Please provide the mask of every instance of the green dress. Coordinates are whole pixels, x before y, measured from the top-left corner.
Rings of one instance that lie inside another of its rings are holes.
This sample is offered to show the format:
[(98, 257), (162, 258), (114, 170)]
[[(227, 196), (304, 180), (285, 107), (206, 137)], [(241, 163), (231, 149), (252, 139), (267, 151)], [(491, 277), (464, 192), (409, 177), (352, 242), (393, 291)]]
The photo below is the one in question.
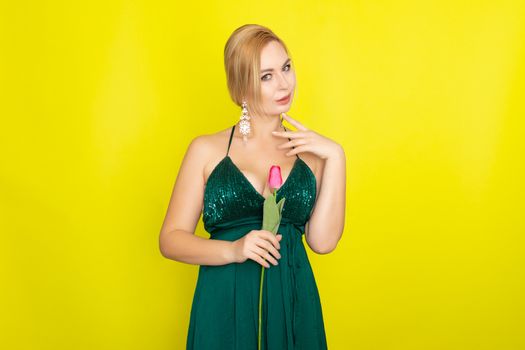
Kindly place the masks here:
[[(327, 349), (327, 345), (320, 299), (315, 279), (302, 239), (306, 223), (309, 219), (316, 199), (316, 178), (307, 164), (298, 155), (290, 174), (277, 193), (277, 201), (286, 198), (282, 213), (282, 220), (278, 231), (283, 237), (280, 242), (280, 257), (278, 266), (272, 264), (265, 270), (262, 303), (262, 332), (261, 336), (262, 350), (318, 350)], [(260, 279), (263, 266), (249, 258), (245, 262), (220, 265), (200, 265), (191, 311), (187, 339), (187, 350), (258, 350)], [(233, 125), (226, 154), (209, 176), (204, 195), (203, 218), (204, 227), (212, 239), (235, 241), (252, 230), (261, 230), (262, 222), (264, 197), (256, 190), (228, 155), (235, 127)]]

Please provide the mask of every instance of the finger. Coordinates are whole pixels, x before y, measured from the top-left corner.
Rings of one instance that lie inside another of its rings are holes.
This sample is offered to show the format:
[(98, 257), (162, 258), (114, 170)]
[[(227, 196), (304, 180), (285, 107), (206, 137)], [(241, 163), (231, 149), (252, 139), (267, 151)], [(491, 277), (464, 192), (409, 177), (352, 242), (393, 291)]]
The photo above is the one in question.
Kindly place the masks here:
[(267, 246), (265, 249), (270, 253), (277, 259), (281, 259), (281, 256), (277, 249), (272, 245), (269, 242)]
[(299, 138), (308, 136), (308, 133), (305, 131), (272, 131), (272, 133), (274, 136), (286, 138)]
[(252, 260), (267, 268), (271, 267), (270, 266), (268, 262), (266, 261), (259, 255), (254, 252), (250, 252), (249, 257)]
[(282, 113), (283, 119), (284, 119), (288, 121), (291, 124), (298, 129), (299, 129), (304, 131), (308, 129), (302, 124), (298, 121), (294, 119), (284, 112)]
[(254, 250), (256, 254), (260, 255), (263, 258), (267, 260), (265, 261), (269, 261), (274, 265), (278, 265), (278, 263), (276, 259), (267, 251), (261, 248), (257, 247)]
[(293, 149), (289, 151), (284, 155), (288, 156), (291, 156), (302, 152), (307, 151), (306, 146), (302, 145), (303, 146), (296, 147)]
[(281, 149), (294, 147), (297, 146), (301, 145), (306, 144), (306, 140), (302, 139), (295, 139), (297, 140), (292, 140), (283, 144), (279, 145), (277, 148)]
[(276, 235), (274, 234), (270, 231), (265, 230), (265, 233), (264, 238), (268, 240), (278, 249), (280, 249), (280, 244), (278, 240), (277, 239)]
[[(273, 246), (271, 242), (265, 240), (261, 240), (257, 245), (256, 243), (257, 246), (262, 248), (263, 249), (267, 252), (271, 252), (272, 255), (279, 259), (281, 258), (281, 256), (279, 252), (277, 251), (276, 247)], [(277, 244), (279, 245), (278, 241)]]

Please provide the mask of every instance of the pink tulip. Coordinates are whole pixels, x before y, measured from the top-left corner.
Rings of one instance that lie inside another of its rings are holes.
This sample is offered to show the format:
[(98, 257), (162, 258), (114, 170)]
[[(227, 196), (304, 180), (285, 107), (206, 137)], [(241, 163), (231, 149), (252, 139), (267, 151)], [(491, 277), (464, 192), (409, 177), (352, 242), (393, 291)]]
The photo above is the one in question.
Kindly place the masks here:
[(282, 183), (281, 171), (280, 166), (276, 165), (272, 165), (269, 172), (269, 184), (271, 191), (272, 191), (281, 187)]

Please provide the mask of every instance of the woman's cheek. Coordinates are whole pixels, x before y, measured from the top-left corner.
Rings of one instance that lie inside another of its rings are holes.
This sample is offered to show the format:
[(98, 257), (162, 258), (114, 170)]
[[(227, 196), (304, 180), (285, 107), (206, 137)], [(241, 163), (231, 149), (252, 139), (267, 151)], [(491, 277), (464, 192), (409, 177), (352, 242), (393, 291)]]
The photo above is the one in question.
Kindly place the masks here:
[(272, 94), (270, 90), (271, 89), (265, 88), (267, 89), (263, 90), (263, 98), (265, 103), (271, 103), (272, 98)]

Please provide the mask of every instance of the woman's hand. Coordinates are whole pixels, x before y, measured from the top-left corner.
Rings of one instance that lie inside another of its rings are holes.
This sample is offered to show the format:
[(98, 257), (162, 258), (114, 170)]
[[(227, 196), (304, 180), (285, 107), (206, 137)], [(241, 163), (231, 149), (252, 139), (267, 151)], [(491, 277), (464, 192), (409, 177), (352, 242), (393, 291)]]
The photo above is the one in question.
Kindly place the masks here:
[(274, 235), (272, 232), (265, 230), (252, 230), (241, 238), (233, 242), (233, 249), (234, 261), (238, 263), (244, 263), (248, 258), (268, 268), (271, 267), (266, 260), (271, 261), (274, 265), (278, 265), (277, 260), (272, 256), (274, 256), (278, 259), (282, 258), (280, 254), (277, 250), (280, 249), (280, 240), (283, 238), (281, 234)]
[(284, 119), (297, 128), (299, 131), (276, 131), (272, 132), (274, 136), (286, 138), (290, 138), (291, 140), (278, 146), (279, 149), (282, 149), (295, 147), (285, 154), (291, 156), (303, 152), (310, 152), (316, 155), (322, 159), (327, 159), (337, 155), (342, 151), (341, 145), (332, 140), (317, 133), (307, 128), (302, 124), (285, 113), (282, 113)]

